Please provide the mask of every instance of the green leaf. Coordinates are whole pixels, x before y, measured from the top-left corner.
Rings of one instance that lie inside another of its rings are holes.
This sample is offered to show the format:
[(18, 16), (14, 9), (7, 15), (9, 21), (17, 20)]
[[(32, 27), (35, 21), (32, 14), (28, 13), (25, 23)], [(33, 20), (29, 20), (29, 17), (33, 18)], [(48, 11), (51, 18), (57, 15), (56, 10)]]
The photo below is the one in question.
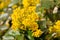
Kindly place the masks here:
[(19, 0), (12, 0), (10, 4), (9, 3), (9, 7), (13, 6), (14, 4), (18, 3)]
[(37, 21), (38, 25), (41, 30), (45, 30), (46, 28), (46, 21), (47, 20), (43, 19), (39, 21)]
[(32, 33), (29, 29), (28, 31), (28, 37), (30, 40), (34, 40), (34, 36), (33, 38)]
[(1, 37), (4, 39), (1, 40), (14, 40), (14, 37), (12, 36), (5, 36)]
[(24, 40), (24, 35), (23, 34), (15, 36), (15, 39), (18, 40)]
[(6, 36), (14, 36), (14, 37), (18, 35), (20, 35), (19, 31), (14, 31), (10, 29), (9, 29), (5, 35)]

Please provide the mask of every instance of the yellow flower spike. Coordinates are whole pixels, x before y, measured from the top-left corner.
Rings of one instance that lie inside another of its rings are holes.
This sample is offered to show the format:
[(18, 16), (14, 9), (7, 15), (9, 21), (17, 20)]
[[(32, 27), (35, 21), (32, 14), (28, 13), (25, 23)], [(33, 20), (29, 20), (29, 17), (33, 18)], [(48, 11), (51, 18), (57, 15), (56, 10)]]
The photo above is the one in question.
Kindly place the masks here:
[[(38, 30), (38, 24), (36, 23), (36, 20), (38, 20), (39, 17), (38, 14), (36, 13), (36, 6), (38, 3), (36, 3), (37, 0), (23, 0), (22, 3), (24, 7), (23, 8), (18, 7), (17, 8), (13, 10), (13, 14), (11, 15), (11, 18), (12, 18), (12, 25), (13, 25), (19, 29), (21, 29), (21, 30), (26, 30), (26, 28), (27, 28), (33, 32), (35, 31)], [(23, 24), (23, 25), (22, 24)], [(22, 26), (21, 25), (22, 25)], [(34, 29), (35, 28), (35, 29)]]
[(49, 31), (51, 31), (53, 33), (59, 34), (59, 35), (56, 36), (59, 36), (60, 35), (60, 20), (59, 19), (56, 23), (55, 21), (55, 25), (52, 26), (52, 29), (51, 27)]
[(32, 33), (32, 36), (36, 37), (40, 37), (42, 33), (43, 32), (39, 29), (37, 30), (36, 31)]

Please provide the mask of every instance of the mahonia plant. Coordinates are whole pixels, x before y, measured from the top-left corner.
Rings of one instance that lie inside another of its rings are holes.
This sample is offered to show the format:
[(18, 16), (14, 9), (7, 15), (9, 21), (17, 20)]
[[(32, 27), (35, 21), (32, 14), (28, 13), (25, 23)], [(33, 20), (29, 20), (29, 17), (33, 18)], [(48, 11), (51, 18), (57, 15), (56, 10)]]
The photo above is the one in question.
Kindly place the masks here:
[[(12, 7), (14, 9), (12, 15), (11, 15), (11, 18), (12, 18), (12, 26), (11, 27), (15, 32), (16, 30), (25, 30), (25, 31), (28, 29), (29, 30), (32, 32), (32, 36), (34, 36), (34, 37), (40, 37), (40, 36), (42, 33), (41, 29), (39, 29), (39, 27), (36, 21), (39, 21), (39, 16), (38, 16), (38, 13), (36, 12), (36, 7), (38, 4), (40, 4), (40, 0), (23, 0), (22, 3), (23, 4), (23, 8), (21, 8), (20, 6), (17, 7), (17, 5), (15, 5), (14, 7)], [(15, 8), (15, 9), (14, 8)]]

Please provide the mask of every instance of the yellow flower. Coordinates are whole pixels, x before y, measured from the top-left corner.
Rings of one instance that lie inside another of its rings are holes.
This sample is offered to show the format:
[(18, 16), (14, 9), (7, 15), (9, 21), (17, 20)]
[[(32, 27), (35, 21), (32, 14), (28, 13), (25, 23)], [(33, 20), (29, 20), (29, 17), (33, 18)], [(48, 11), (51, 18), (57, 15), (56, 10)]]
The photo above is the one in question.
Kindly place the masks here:
[(28, 9), (28, 11), (33, 12), (37, 11), (36, 10), (36, 6), (29, 6)]
[[(20, 24), (20, 23), (24, 25), (25, 26), (31, 26), (32, 24), (33, 22), (33, 25), (35, 25), (37, 27), (38, 27), (36, 23), (35, 22), (38, 18), (38, 16), (36, 12), (29, 13), (29, 9), (27, 13), (26, 10), (28, 9), (20, 9), (19, 7), (17, 8), (14, 10), (13, 9), (13, 14), (11, 15), (12, 21), (12, 26), (13, 24), (18, 27), (18, 25), (21, 29), (23, 27), (19, 26)], [(32, 25), (33, 29), (34, 27), (34, 26), (33, 27)], [(34, 23), (35, 23), (36, 24), (34, 24)], [(37, 29), (38, 29), (39, 28), (37, 28)]]
[(4, 8), (4, 2), (3, 2), (1, 3), (0, 4), (0, 9)]
[(11, 0), (7, 0), (3, 1), (5, 0), (0, 0), (1, 4), (0, 2), (0, 9), (2, 9), (6, 7), (7, 5), (8, 7), (8, 3), (9, 4)]
[(23, 2), (22, 2), (24, 6), (24, 7), (28, 7), (29, 5), (28, 0), (23, 0)]
[(38, 24), (36, 22), (32, 22), (29, 28), (29, 30), (32, 30), (32, 32), (36, 31), (38, 28)]
[(60, 30), (59, 26), (60, 27), (59, 25), (54, 25), (53, 28), (57, 30)]
[(59, 34), (58, 37), (60, 34), (60, 20), (58, 20), (55, 24), (54, 26), (53, 24), (53, 26), (49, 28), (49, 31), (53, 33)]
[(26, 30), (26, 26), (22, 25), (19, 27), (21, 30)]
[(36, 31), (32, 33), (32, 36), (36, 37), (40, 37), (42, 33), (43, 32), (39, 29), (37, 30)]
[(11, 29), (15, 31), (18, 30), (18, 27), (14, 25), (12, 25)]
[[(22, 7), (24, 8), (18, 7), (17, 8), (13, 10), (13, 14), (11, 15), (12, 21), (12, 27), (10, 27), (14, 30), (19, 30), (17, 29), (22, 30), (26, 30), (27, 29), (32, 31), (32, 36), (37, 37), (39, 37), (42, 33), (42, 32), (39, 28), (38, 30), (39, 27), (36, 21), (36, 19), (37, 21), (39, 17), (36, 11), (36, 5), (40, 3), (40, 0), (23, 0), (22, 3), (24, 7)], [(13, 8), (15, 8), (16, 6), (16, 5), (12, 7)]]
[[(38, 20), (39, 17), (38, 14), (36, 13), (36, 6), (39, 2), (36, 3), (36, 1), (38, 1), (38, 0), (24, 0), (22, 2), (24, 6), (23, 8), (17, 7), (16, 9), (13, 10), (13, 14), (11, 15), (11, 18), (12, 18), (12, 25), (14, 25), (15, 27), (18, 27), (19, 29), (26, 30), (27, 27), (29, 30), (31, 30), (32, 32), (38, 29), (38, 24), (36, 23), (36, 20)], [(35, 5), (32, 5), (31, 3), (35, 4)], [(34, 29), (34, 28), (36, 28)], [(32, 6), (31, 5), (32, 5)], [(23, 24), (23, 25), (22, 24)], [(22, 25), (22, 26), (21, 25)]]
[[(13, 14), (11, 15), (11, 18), (12, 18), (12, 25), (14, 25), (22, 29), (24, 29), (24, 27), (29, 29), (28, 27), (25, 26), (29, 26), (32, 31), (34, 31), (34, 27), (35, 27), (35, 29), (38, 29), (38, 26), (37, 23), (35, 22), (38, 19), (38, 14), (35, 12), (35, 10), (34, 10), (35, 8), (32, 9), (26, 9), (26, 8), (24, 8), (22, 9), (19, 7), (13, 10)], [(22, 23), (24, 26), (20, 26)], [(30, 10), (32, 11), (30, 12)], [(34, 12), (32, 12), (33, 10)], [(26, 11), (27, 10), (27, 11)], [(32, 13), (31, 12), (32, 12)]]
[(58, 20), (55, 24), (60, 26), (60, 20)]
[(51, 33), (53, 28), (51, 25), (49, 28), (49, 33)]
[(30, 26), (31, 21), (28, 19), (24, 19), (26, 20), (22, 21), (22, 25), (23, 24), (26, 26)]
[(22, 2), (25, 8), (26, 7), (31, 6), (35, 6), (40, 3), (40, 0), (23, 0)]

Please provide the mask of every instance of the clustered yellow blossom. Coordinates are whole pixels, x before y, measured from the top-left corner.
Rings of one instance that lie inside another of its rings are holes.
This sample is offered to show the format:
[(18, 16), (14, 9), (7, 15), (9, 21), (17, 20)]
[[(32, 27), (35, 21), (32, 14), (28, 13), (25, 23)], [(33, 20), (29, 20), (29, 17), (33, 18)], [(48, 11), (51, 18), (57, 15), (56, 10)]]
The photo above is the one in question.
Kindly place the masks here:
[(39, 29), (37, 30), (34, 32), (33, 32), (32, 36), (37, 37), (39, 37), (42, 33), (43, 32)]
[(53, 24), (53, 26), (49, 28), (50, 32), (56, 33), (60, 35), (60, 20), (58, 20), (55, 24), (54, 26)]
[[(39, 17), (36, 11), (36, 5), (41, 1), (37, 0), (23, 0), (22, 2), (24, 7), (22, 9), (21, 7), (17, 7), (17, 8), (13, 10), (13, 14), (11, 15), (12, 21), (12, 27), (10, 27), (14, 30), (19, 30), (17, 29), (23, 30), (27, 30), (28, 29), (32, 31), (32, 36), (37, 37), (39, 37), (42, 33), (43, 32), (39, 29), (37, 28), (39, 27), (36, 21), (40, 18)], [(16, 6), (15, 5), (15, 7), (16, 7)]]
[(9, 4), (11, 0), (0, 0), (0, 9), (2, 9), (7, 6), (9, 5), (7, 4)]
[(35, 6), (40, 3), (40, 0), (23, 0), (23, 2), (22, 2), (25, 8), (26, 7), (31, 6)]

